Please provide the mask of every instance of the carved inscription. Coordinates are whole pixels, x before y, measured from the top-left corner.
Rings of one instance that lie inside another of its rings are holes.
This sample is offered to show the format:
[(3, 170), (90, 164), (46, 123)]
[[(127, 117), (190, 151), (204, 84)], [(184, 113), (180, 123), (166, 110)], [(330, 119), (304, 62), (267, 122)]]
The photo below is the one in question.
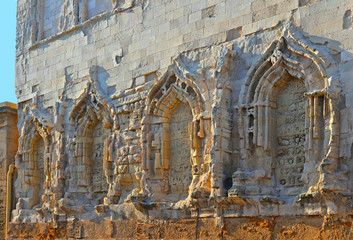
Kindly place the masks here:
[(172, 113), (170, 123), (170, 167), (169, 182), (171, 194), (175, 195), (179, 199), (183, 199), (187, 197), (188, 193), (188, 189), (192, 179), (192, 173), (190, 159), (190, 138), (188, 132), (188, 126), (192, 119), (192, 113), (190, 107), (186, 104), (181, 102)]
[(305, 99), (304, 95), (305, 91), (305, 86), (300, 80), (293, 80), (283, 87), (277, 97), (277, 110), (276, 117), (277, 121), (276, 126), (277, 135), (276, 142), (276, 178), (278, 186), (287, 187), (298, 187), (302, 186), (301, 176), (303, 171), (305, 160), (305, 153), (304, 149), (305, 137)]
[(97, 193), (106, 192), (107, 192), (108, 188), (108, 186), (103, 168), (104, 146), (104, 142), (108, 137), (109, 132), (103, 127), (103, 123), (99, 123), (95, 128), (93, 132), (92, 152), (91, 155), (91, 175), (93, 192)]

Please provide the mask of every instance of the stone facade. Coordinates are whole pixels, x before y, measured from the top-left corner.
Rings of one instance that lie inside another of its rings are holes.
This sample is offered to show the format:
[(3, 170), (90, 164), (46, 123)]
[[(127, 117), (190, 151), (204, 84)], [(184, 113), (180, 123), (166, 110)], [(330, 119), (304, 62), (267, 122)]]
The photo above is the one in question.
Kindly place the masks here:
[(9, 168), (9, 165), (15, 163), (14, 159), (18, 148), (17, 142), (18, 138), (17, 121), (17, 108), (16, 104), (5, 102), (0, 104), (0, 238), (3, 239), (5, 233), (4, 228), (5, 230), (6, 202), (7, 178), (7, 172)]
[[(279, 236), (301, 238), (300, 232), (311, 224), (322, 221), (322, 227), (314, 227), (312, 238), (317, 232), (348, 237), (353, 201), (352, 191), (353, 107), (353, 37), (352, 0), (193, 0), (189, 1), (143, 0), (110, 1), (85, 0), (18, 0), (16, 71), (16, 88), (19, 104), (19, 145), (16, 157), (16, 177), (10, 233), (11, 238), (47, 236), (83, 238), (114, 238), (120, 230), (119, 223), (135, 229), (125, 237), (206, 238), (233, 236), (240, 230), (247, 232), (249, 239), (257, 236), (249, 233), (257, 226), (270, 229)], [(193, 224), (203, 224), (194, 235), (156, 233), (145, 229), (147, 225), (154, 229), (163, 229), (159, 220), (172, 225), (171, 229), (193, 229)], [(339, 226), (332, 233), (326, 228), (330, 223)], [(246, 227), (248, 220), (256, 217), (261, 219)], [(108, 229), (89, 234), (92, 229), (104, 227)], [(294, 216), (306, 223), (302, 225), (295, 223)], [(279, 223), (273, 221), (276, 216), (286, 221)], [(214, 223), (206, 233), (209, 222)], [(238, 219), (245, 219), (240, 225)], [(232, 232), (233, 225), (238, 227)]]

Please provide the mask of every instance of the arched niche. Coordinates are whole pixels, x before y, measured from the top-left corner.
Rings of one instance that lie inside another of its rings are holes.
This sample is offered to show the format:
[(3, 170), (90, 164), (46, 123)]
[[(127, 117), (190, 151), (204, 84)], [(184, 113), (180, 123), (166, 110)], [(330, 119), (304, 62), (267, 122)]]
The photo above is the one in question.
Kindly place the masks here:
[(73, 158), (70, 164), (72, 171), (71, 170), (70, 192), (88, 194), (88, 199), (97, 200), (97, 203), (102, 203), (103, 199), (107, 194), (109, 187), (107, 180), (106, 171), (107, 156), (106, 155), (106, 143), (112, 134), (113, 122), (110, 110), (107, 105), (103, 102), (93, 86), (90, 83), (87, 88), (80, 98), (70, 114), (70, 118), (72, 126), (74, 129), (74, 137), (73, 135), (74, 149)]
[(187, 198), (190, 193), (190, 186), (195, 179), (200, 175), (204, 162), (204, 119), (202, 118), (203, 104), (201, 96), (197, 87), (193, 83), (181, 78), (174, 71), (170, 70), (160, 80), (150, 92), (148, 98), (146, 106), (146, 116), (142, 123), (143, 155), (143, 159), (142, 168), (150, 173), (152, 182), (157, 180), (158, 184), (152, 186), (152, 191), (162, 193), (166, 200), (175, 202)]
[(161, 137), (163, 158), (160, 157), (158, 150), (158, 143), (151, 145), (154, 147), (153, 151), (156, 157), (153, 165), (158, 173), (163, 167), (167, 172), (169, 193), (171, 198), (180, 200), (185, 199), (188, 195), (189, 187), (192, 181), (192, 166), (194, 166), (194, 170), (197, 169), (197, 156), (196, 157), (196, 162), (192, 162), (192, 147), (191, 136), (193, 117), (192, 111), (188, 103), (185, 98), (178, 98), (175, 94), (167, 105), (167, 110), (163, 116), (166, 120), (162, 125), (163, 128)]
[[(239, 128), (241, 158), (238, 171), (234, 174), (233, 183), (234, 194), (256, 195), (263, 194), (277, 194), (295, 196), (305, 191), (311, 186), (317, 186), (324, 183), (319, 180), (326, 178), (335, 171), (338, 152), (338, 140), (339, 88), (339, 80), (335, 63), (329, 55), (317, 50), (313, 50), (306, 44), (297, 40), (296, 35), (286, 31), (284, 36), (271, 44), (262, 57), (249, 71), (247, 78), (242, 87), (239, 102), (237, 106), (239, 118), (238, 124)], [(244, 185), (255, 185), (262, 181), (262, 184), (251, 188), (241, 186), (239, 179), (245, 177)], [(324, 166), (328, 169), (318, 173), (319, 166)]]
[(43, 139), (40, 135), (36, 135), (32, 142), (32, 148), (33, 150), (31, 159), (30, 164), (30, 169), (32, 169), (32, 179), (33, 195), (32, 197), (34, 205), (36, 203), (38, 204), (43, 203), (42, 198), (44, 194), (44, 185), (46, 181), (45, 166), (45, 162), (46, 148), (45, 143)]
[(49, 129), (40, 123), (38, 119), (30, 115), (25, 121), (24, 125), (20, 130), (19, 146), (16, 158), (16, 166), (18, 170), (18, 176), (15, 185), (15, 197), (25, 200), (26, 204), (24, 208), (32, 209), (34, 207), (41, 208), (45, 202), (49, 202), (51, 197), (50, 191), (46, 191), (49, 189), (51, 179), (50, 176), (51, 154), (50, 153), (51, 137)]

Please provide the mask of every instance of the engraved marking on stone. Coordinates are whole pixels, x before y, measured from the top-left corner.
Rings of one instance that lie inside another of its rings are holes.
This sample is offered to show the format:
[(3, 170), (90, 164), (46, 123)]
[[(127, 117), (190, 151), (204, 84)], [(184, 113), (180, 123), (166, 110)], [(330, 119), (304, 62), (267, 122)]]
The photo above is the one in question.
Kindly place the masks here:
[(305, 87), (302, 82), (294, 80), (290, 82), (285, 86), (281, 90), (277, 96), (276, 131), (277, 136), (276, 157), (277, 158), (275, 175), (279, 185), (286, 187), (297, 187), (302, 185), (301, 176), (304, 167), (305, 159), (304, 142), (305, 144), (305, 99), (304, 95), (305, 91)]
[(41, 203), (42, 201), (42, 196), (44, 193), (44, 185), (46, 178), (44, 171), (45, 164), (44, 159), (45, 148), (45, 144), (42, 138), (40, 137), (37, 144), (36, 155), (36, 165), (38, 180), (38, 196)]
[(103, 154), (104, 142), (107, 138), (109, 133), (110, 132), (103, 127), (103, 123), (99, 123), (94, 129), (93, 133), (93, 137), (91, 161), (91, 176), (92, 182), (93, 192), (99, 193), (100, 192), (105, 192), (108, 190), (108, 186), (103, 168)]
[(192, 113), (190, 107), (186, 104), (181, 102), (174, 110), (172, 113), (170, 123), (170, 167), (171, 167), (169, 176), (170, 193), (177, 195), (181, 199), (186, 198), (188, 194), (188, 189), (192, 179), (190, 159), (190, 138), (188, 134), (188, 125), (192, 120)]

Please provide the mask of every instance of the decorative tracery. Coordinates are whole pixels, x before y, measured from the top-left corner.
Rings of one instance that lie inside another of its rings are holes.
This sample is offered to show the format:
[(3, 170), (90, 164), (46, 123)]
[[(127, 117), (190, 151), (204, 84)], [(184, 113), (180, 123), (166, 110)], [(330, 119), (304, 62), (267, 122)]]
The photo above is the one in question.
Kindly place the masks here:
[[(278, 185), (291, 186), (298, 186), (299, 193), (304, 182), (306, 187), (323, 183), (314, 182), (318, 178), (309, 177), (310, 174), (305, 166), (312, 165), (330, 165), (330, 171), (320, 172), (321, 178), (335, 171), (335, 167), (338, 156), (338, 126), (339, 80), (335, 62), (323, 51), (314, 50), (296, 38), (296, 34), (286, 30), (283, 36), (278, 40), (273, 42), (258, 62), (250, 69), (240, 95), (238, 107), (241, 156), (244, 162), (242, 167), (247, 168), (253, 166), (261, 167), (256, 162), (258, 158), (269, 164), (263, 166), (270, 174), (276, 176)], [(295, 116), (291, 113), (303, 113), (302, 116)], [(292, 194), (287, 188), (286, 194)], [(286, 90), (285, 98), (281, 97)], [(303, 145), (302, 151), (297, 150)], [(301, 117), (305, 118), (302, 124)], [(287, 125), (288, 129), (284, 129)]]
[[(183, 80), (175, 72), (171, 70), (165, 74), (150, 92), (148, 97), (146, 109), (146, 117), (143, 122), (143, 146), (144, 152), (143, 169), (154, 173), (156, 177), (162, 180), (162, 192), (167, 193), (176, 192), (172, 189), (183, 189), (182, 197), (177, 199), (180, 200), (188, 196), (188, 190), (194, 175), (200, 175), (200, 169), (203, 159), (204, 119), (202, 118), (203, 104), (201, 100), (201, 95), (193, 83)], [(184, 176), (182, 180), (183, 187), (173, 186), (177, 183), (173, 179), (172, 173)], [(183, 151), (175, 155), (178, 150)], [(184, 171), (179, 170), (185, 167)], [(172, 150), (173, 156), (170, 155)]]
[[(29, 111), (27, 107), (23, 110), (27, 112), (27, 115), (20, 130), (19, 148), (16, 157), (16, 168), (17, 166), (19, 176), (16, 185), (16, 198), (18, 198), (20, 202), (26, 202), (26, 205), (29, 209), (34, 208), (40, 209), (53, 206), (44, 206), (51, 203), (50, 202), (53, 197), (50, 189), (52, 182), (52, 173), (51, 169), (52, 159), (52, 151), (51, 147), (52, 141), (52, 137), (51, 130), (53, 127), (51, 119), (46, 115), (39, 111), (35, 103), (31, 111)], [(23, 180), (24, 184), (20, 183), (19, 180)]]
[(103, 202), (102, 198), (107, 194), (109, 187), (107, 179), (107, 169), (103, 166), (107, 166), (107, 162), (112, 161), (112, 159), (107, 159), (107, 142), (111, 140), (111, 136), (113, 132), (114, 122), (114, 112), (113, 107), (109, 109), (109, 105), (103, 100), (105, 98), (98, 93), (93, 83), (90, 82), (85, 91), (81, 96), (78, 102), (70, 114), (70, 118), (74, 127), (74, 142), (75, 146), (74, 151), (74, 158), (71, 164), (74, 170), (70, 187), (72, 192), (76, 192), (89, 193), (89, 199), (95, 199), (101, 203)]

